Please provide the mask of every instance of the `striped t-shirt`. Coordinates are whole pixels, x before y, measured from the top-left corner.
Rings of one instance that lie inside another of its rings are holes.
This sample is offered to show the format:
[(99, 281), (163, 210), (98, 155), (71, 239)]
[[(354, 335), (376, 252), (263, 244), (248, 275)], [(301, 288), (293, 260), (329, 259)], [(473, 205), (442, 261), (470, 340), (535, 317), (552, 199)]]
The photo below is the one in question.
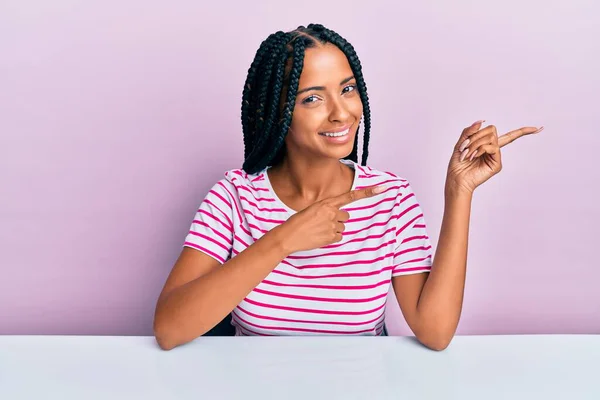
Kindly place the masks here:
[[(341, 208), (350, 214), (341, 241), (316, 249), (294, 253), (283, 260), (232, 312), (232, 319), (237, 335), (325, 335), (329, 334), (382, 335), (387, 295), (390, 290), (392, 277), (396, 276), (430, 271), (432, 263), (432, 249), (422, 210), (408, 181), (388, 172), (383, 172), (346, 160), (340, 161), (355, 169), (352, 190), (381, 184), (388, 187), (383, 193), (354, 202)], [(241, 252), (268, 231), (287, 220), (295, 211), (286, 206), (276, 195), (269, 181), (266, 169), (255, 174), (248, 174), (240, 169), (230, 170), (208, 193), (196, 213), (184, 245), (206, 253), (222, 264)]]

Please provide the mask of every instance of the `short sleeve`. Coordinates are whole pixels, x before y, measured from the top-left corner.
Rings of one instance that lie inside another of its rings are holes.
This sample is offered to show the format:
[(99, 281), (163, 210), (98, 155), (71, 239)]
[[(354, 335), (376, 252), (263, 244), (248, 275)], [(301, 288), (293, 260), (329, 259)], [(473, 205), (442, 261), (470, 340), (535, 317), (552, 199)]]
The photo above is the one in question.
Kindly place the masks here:
[(185, 239), (184, 246), (196, 249), (212, 257), (223, 264), (230, 258), (233, 246), (234, 227), (233, 222), (234, 218), (233, 213), (234, 201), (231, 197), (231, 190), (227, 190), (230, 184), (227, 180), (222, 180), (214, 185), (201, 203), (199, 208), (196, 212), (189, 231)]
[(406, 183), (406, 187), (402, 189), (398, 201), (400, 205), (397, 211), (398, 212), (396, 236), (396, 245), (394, 255), (394, 267), (392, 273), (392, 277), (425, 272), (429, 272), (431, 270), (433, 258), (432, 247), (427, 230), (426, 220), (418, 200), (409, 183)]

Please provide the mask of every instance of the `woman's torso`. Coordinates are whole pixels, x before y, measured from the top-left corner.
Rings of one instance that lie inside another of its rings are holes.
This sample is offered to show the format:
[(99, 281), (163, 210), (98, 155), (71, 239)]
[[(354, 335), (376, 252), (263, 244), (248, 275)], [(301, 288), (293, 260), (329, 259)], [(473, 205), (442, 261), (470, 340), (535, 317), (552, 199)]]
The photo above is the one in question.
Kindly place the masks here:
[[(379, 335), (383, 332), (386, 303), (394, 269), (398, 267), (398, 236), (411, 206), (410, 196), (402, 196), (409, 182), (392, 174), (378, 171), (344, 160), (342, 161), (356, 169), (352, 189), (384, 184), (387, 188), (382, 194), (357, 201), (342, 208), (350, 213), (342, 241), (313, 250), (298, 252), (287, 257), (232, 311), (232, 319), (237, 335), (321, 335), (334, 334)], [(278, 198), (271, 185), (266, 170), (250, 176), (241, 170), (231, 170), (226, 173), (225, 178), (215, 185), (203, 203), (207, 208), (202, 215), (208, 224), (218, 228), (231, 241), (225, 245), (223, 238), (211, 235), (221, 246), (215, 252), (221, 252), (221, 261), (237, 255), (271, 229), (282, 223), (295, 213)], [(205, 215), (212, 212), (218, 221)], [(199, 238), (195, 234), (187, 243)], [(228, 247), (228, 254), (223, 250)]]

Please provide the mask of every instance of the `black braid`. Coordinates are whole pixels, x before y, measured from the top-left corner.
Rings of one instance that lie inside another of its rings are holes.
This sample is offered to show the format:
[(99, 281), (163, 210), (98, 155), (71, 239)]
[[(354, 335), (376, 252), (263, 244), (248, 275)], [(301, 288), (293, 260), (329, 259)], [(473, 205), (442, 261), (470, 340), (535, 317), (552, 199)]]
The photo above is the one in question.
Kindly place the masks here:
[[(257, 81), (260, 77), (259, 68), (264, 58), (272, 52), (275, 41), (284, 33), (280, 31), (271, 35), (262, 42), (248, 71), (247, 78), (244, 87), (242, 98), (241, 117), (244, 136), (244, 150), (246, 159), (253, 148), (256, 136), (250, 133), (256, 131), (255, 126), (257, 118), (256, 111), (257, 90), (254, 89), (257, 85)], [(265, 71), (262, 67), (260, 72)]]
[(246, 156), (246, 160), (256, 160), (265, 158), (265, 154), (269, 149), (269, 145), (279, 134), (273, 130), (273, 120), (276, 116), (276, 111), (278, 111), (283, 84), (282, 85), (285, 62), (288, 56), (285, 49), (286, 39), (285, 34), (274, 39), (273, 48), (271, 55), (265, 63), (264, 68), (267, 73), (258, 77), (256, 87), (257, 97), (255, 113), (257, 119), (254, 128), (256, 132), (262, 132), (262, 134), (255, 138), (251, 151)]
[[(242, 96), (241, 118), (244, 137), (244, 162), (243, 169), (248, 173), (255, 173), (270, 165), (275, 165), (282, 161), (285, 154), (284, 140), (291, 124), (299, 80), (303, 66), (305, 49), (315, 47), (318, 42), (335, 44), (346, 56), (356, 79), (362, 103), (365, 127), (362, 160), (362, 165), (366, 165), (371, 121), (367, 94), (362, 72), (362, 67), (353, 47), (338, 34), (320, 25), (312, 24), (306, 28), (302, 26), (289, 33), (276, 32), (262, 42), (249, 69)], [(352, 151), (348, 158), (357, 163), (359, 125)], [(285, 88), (286, 100), (280, 113), (280, 99)]]
[(293, 52), (292, 65), (287, 84), (287, 95), (285, 104), (282, 112), (282, 116), (279, 121), (279, 129), (280, 134), (276, 139), (271, 150), (271, 159), (273, 159), (273, 164), (278, 164), (282, 159), (284, 154), (284, 149), (283, 142), (291, 124), (300, 77), (302, 71), (304, 60), (304, 56), (306, 45), (304, 37), (300, 36), (294, 41), (293, 48)]
[[(285, 70), (286, 62), (289, 57), (288, 50), (284, 44), (280, 52), (274, 76), (272, 93), (273, 95), (269, 105), (269, 109), (267, 122), (265, 125), (264, 130), (267, 134), (263, 135), (264, 141), (271, 143), (279, 136), (285, 136), (277, 127), (277, 119), (279, 115), (280, 107), (279, 101), (280, 101), (284, 88), (285, 76)], [(269, 147), (265, 146), (265, 150), (269, 151)], [(262, 146), (262, 141), (256, 147)], [(271, 146), (276, 150), (277, 150), (277, 146)], [(285, 147), (281, 147), (282, 150)], [(272, 160), (271, 163), (275, 163)]]

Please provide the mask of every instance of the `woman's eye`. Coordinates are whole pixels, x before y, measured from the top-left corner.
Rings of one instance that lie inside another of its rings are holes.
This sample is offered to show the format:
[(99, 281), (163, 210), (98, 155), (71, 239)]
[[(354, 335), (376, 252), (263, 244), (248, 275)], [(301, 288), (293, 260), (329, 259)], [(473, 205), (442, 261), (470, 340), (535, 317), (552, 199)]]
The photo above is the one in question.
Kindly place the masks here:
[[(316, 96), (314, 95), (308, 97), (302, 101), (302, 104), (311, 104), (315, 103), (320, 99)], [(355, 91), (356, 87), (356, 85), (352, 84), (343, 88), (342, 93), (343, 94), (349, 93)]]
[[(348, 93), (355, 90), (356, 88), (356, 86), (354, 85), (349, 85), (345, 87), (344, 86), (343, 93)], [(351, 90), (346, 90), (349, 89)]]
[(309, 96), (308, 98), (304, 99), (302, 103), (305, 104), (310, 104), (314, 103), (317, 99), (316, 96)]

